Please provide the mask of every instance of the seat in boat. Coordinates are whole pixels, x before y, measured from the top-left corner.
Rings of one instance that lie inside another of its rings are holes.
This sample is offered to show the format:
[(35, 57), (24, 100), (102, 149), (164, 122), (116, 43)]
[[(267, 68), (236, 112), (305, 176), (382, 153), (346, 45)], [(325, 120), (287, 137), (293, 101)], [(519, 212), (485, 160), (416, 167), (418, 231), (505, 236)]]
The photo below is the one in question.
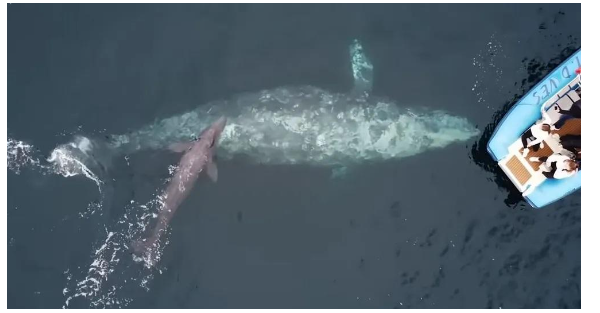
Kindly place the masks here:
[(574, 102), (581, 100), (580, 96), (579, 96), (575, 90), (572, 90), (567, 93), (567, 94), (570, 99)]

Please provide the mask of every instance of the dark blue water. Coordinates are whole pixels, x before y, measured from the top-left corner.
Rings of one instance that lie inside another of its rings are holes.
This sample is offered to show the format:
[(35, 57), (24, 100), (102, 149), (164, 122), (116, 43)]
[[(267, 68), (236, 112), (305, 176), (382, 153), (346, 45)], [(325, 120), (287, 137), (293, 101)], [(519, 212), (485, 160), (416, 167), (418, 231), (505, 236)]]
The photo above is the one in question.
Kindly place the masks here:
[[(44, 155), (76, 134), (118, 134), (137, 129), (158, 119), (192, 110), (203, 103), (245, 92), (287, 85), (313, 85), (333, 91), (344, 92), (353, 86), (347, 51), (349, 41), (359, 37), (375, 67), (373, 94), (388, 97), (401, 104), (442, 109), (467, 118), (483, 132), (472, 141), (402, 159), (359, 166), (342, 179), (330, 180), (330, 168), (256, 165), (240, 159), (220, 162), (218, 184), (201, 180), (172, 220), (172, 233), (158, 269), (150, 275), (132, 260), (123, 260), (106, 276), (108, 281), (92, 298), (75, 297), (66, 307), (216, 308), (580, 308), (581, 245), (579, 192), (541, 210), (533, 210), (522, 200), (485, 151), (485, 145), (499, 119), (519, 97), (580, 46), (580, 4), (539, 5), (12, 5), (8, 5), (8, 137), (29, 142)], [(108, 233), (121, 231), (119, 224), (131, 201), (145, 203), (168, 175), (167, 167), (178, 159), (155, 151), (131, 155), (128, 165), (120, 164), (110, 171), (115, 187), (111, 196), (102, 197), (92, 180), (49, 175), (28, 168), (8, 173), (8, 308), (61, 308), (87, 273)], [(101, 212), (86, 213), (89, 203), (102, 203)], [(146, 289), (140, 287), (139, 276), (147, 277)]]

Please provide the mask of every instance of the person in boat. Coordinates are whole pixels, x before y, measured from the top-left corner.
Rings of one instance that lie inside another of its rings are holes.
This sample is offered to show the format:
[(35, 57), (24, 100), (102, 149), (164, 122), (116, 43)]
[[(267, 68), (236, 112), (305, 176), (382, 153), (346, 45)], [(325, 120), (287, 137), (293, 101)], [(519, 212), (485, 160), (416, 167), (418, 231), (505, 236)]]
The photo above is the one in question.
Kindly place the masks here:
[(580, 154), (581, 146), (581, 135), (565, 135), (561, 137), (560, 138), (560, 143), (564, 149), (576, 154), (578, 150)]
[(529, 160), (543, 162), (543, 175), (547, 178), (561, 179), (569, 177), (574, 175), (579, 169), (579, 167), (576, 161), (570, 157), (559, 153), (555, 153), (549, 157), (541, 157), (537, 158), (533, 157)]
[(567, 120), (575, 118), (581, 118), (581, 100), (579, 100), (576, 102), (567, 110), (562, 109), (558, 107), (555, 107), (561, 115), (561, 116), (557, 122), (555, 123), (555, 127), (558, 128), (562, 127)]
[(560, 143), (563, 149), (561, 154), (570, 155), (580, 166), (581, 160), (581, 135), (565, 135), (560, 138)]
[(523, 153), (523, 157), (526, 157), (530, 150), (529, 151), (530, 146), (533, 150), (533, 151), (537, 151), (541, 148), (543, 148), (543, 141), (551, 135), (553, 130), (557, 130), (551, 122), (551, 118), (546, 111), (544, 106), (542, 105), (541, 109), (542, 119), (538, 121), (520, 137), (524, 148)]
[(578, 100), (574, 102), (568, 110), (565, 110), (555, 105), (555, 110), (562, 115), (554, 125), (558, 128), (562, 127), (567, 120), (574, 118), (581, 118), (581, 86), (575, 90), (579, 98)]
[(573, 118), (581, 118), (581, 99), (577, 101), (567, 110), (564, 110), (557, 107), (559, 113), (569, 116)]
[[(550, 179), (562, 179), (570, 177), (576, 174), (579, 170), (579, 164), (573, 159), (568, 156), (559, 153), (555, 153), (549, 157), (531, 157), (529, 161), (536, 162), (542, 162), (544, 163), (540, 166), (541, 174)], [(530, 185), (528, 189), (524, 193), (523, 191), (523, 196), (526, 196), (532, 193), (537, 186), (538, 185)]]

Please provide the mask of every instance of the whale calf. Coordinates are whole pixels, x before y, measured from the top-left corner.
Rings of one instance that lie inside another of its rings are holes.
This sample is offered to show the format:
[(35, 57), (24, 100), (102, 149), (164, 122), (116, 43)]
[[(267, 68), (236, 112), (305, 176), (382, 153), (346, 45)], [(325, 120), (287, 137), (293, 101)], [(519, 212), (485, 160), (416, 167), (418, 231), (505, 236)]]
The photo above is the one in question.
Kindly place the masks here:
[[(243, 155), (255, 162), (265, 164), (305, 164), (340, 168), (367, 162), (402, 158), (418, 154), (428, 150), (442, 148), (454, 143), (465, 141), (479, 134), (478, 130), (465, 118), (440, 110), (431, 110), (421, 106), (414, 108), (401, 107), (390, 99), (371, 96), (373, 66), (365, 54), (360, 42), (354, 41), (349, 48), (354, 85), (349, 93), (335, 93), (312, 86), (287, 86), (238, 95), (229, 99), (209, 102), (189, 112), (162, 119), (126, 134), (108, 136), (109, 140), (89, 140), (100, 150), (110, 151), (111, 156), (131, 154), (144, 149), (164, 149), (172, 142), (189, 140), (220, 116), (225, 116), (228, 122), (221, 136), (219, 155), (225, 159)], [(104, 154), (92, 149), (83, 154), (95, 156)]]
[(137, 255), (146, 259), (152, 262), (154, 259), (153, 254), (155, 253), (160, 236), (165, 232), (168, 225), (174, 214), (183, 201), (189, 194), (200, 174), (205, 171), (212, 180), (216, 182), (218, 175), (216, 164), (213, 159), (219, 138), (226, 124), (226, 119), (221, 117), (201, 133), (199, 138), (192, 142), (172, 144), (170, 148), (176, 152), (182, 152), (183, 154), (178, 166), (173, 175), (161, 198), (161, 205), (155, 227), (149, 237), (132, 243), (132, 248)]

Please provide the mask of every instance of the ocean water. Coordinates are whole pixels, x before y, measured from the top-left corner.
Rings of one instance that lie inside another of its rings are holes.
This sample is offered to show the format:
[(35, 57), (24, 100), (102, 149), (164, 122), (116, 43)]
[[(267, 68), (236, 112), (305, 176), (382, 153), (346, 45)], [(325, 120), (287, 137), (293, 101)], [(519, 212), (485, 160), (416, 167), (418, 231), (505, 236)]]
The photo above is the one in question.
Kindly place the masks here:
[[(581, 245), (579, 192), (541, 210), (530, 209), (487, 155), (485, 145), (498, 121), (518, 98), (581, 45), (580, 4), (430, 5), (44, 5), (9, 4), (8, 9), (8, 177), (7, 284), (8, 308), (452, 308), (580, 308)], [(374, 67), (372, 95), (389, 98), (400, 105), (444, 110), (467, 119), (481, 131), (472, 139), (407, 157), (363, 164), (332, 180), (330, 166), (256, 164), (242, 157), (219, 161), (219, 181), (215, 184), (202, 177), (172, 220), (168, 242), (155, 269), (134, 261), (126, 245), (151, 222), (158, 197), (178, 156), (159, 150), (141, 151), (121, 157), (105, 172), (82, 172), (79, 163), (64, 164), (59, 170), (46, 161), (53, 149), (79, 135), (100, 137), (132, 132), (157, 120), (191, 111), (203, 104), (244, 93), (283, 86), (312, 85), (333, 92), (348, 92), (353, 84), (347, 45), (358, 37)]]

